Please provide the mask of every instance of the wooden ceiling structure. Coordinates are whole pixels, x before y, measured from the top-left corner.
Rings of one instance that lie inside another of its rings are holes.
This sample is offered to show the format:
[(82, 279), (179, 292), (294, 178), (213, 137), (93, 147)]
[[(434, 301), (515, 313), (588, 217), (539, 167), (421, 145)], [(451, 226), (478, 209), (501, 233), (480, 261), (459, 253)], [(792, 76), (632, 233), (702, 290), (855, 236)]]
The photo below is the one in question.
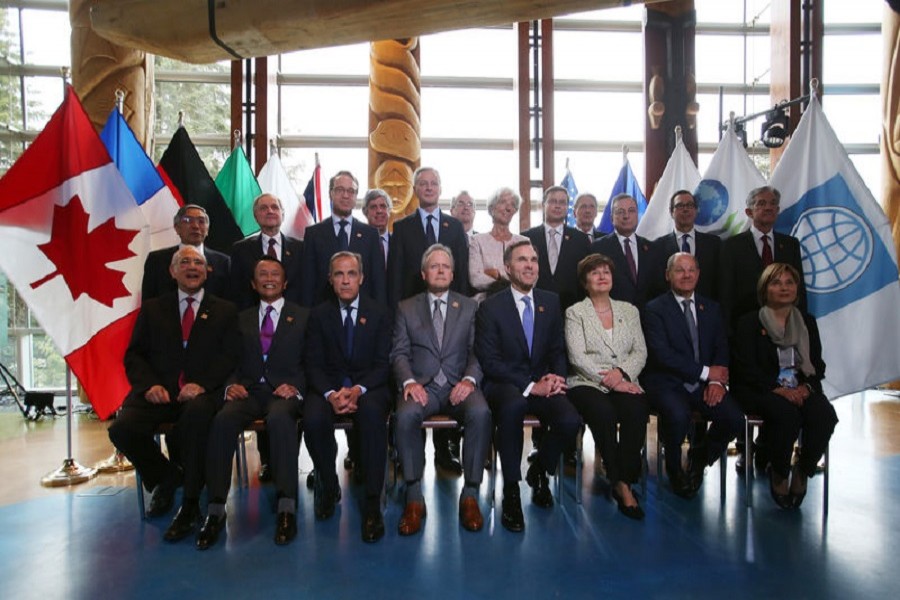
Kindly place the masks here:
[(191, 63), (203, 63), (265, 56), (298, 50), (418, 36), (437, 32), (545, 19), (566, 14), (640, 3), (626, 0), (269, 0), (100, 0), (91, 9), (92, 28), (99, 35), (117, 44)]

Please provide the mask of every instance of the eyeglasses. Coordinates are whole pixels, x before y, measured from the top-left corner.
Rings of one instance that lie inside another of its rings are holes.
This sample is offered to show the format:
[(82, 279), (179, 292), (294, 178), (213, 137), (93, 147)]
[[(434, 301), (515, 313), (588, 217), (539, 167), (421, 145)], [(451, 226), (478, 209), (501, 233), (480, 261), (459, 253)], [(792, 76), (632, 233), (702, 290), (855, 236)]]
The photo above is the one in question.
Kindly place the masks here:
[(359, 189), (340, 187), (341, 186), (332, 188), (332, 191), (337, 195), (349, 195), (356, 196)]
[(618, 209), (613, 212), (614, 216), (618, 216), (635, 215), (639, 212), (634, 207), (629, 209)]
[(182, 216), (179, 220), (180, 223), (188, 225), (195, 224), (204, 225), (208, 224), (208, 218), (204, 216)]
[(777, 208), (779, 205), (779, 201), (774, 200), (770, 201), (766, 200), (758, 200), (754, 203), (754, 207), (763, 208), (769, 207), (773, 207)]
[(673, 205), (673, 209), (678, 210), (682, 209), (687, 210), (696, 209), (697, 207), (696, 203), (692, 202), (687, 202), (685, 203), (677, 203)]

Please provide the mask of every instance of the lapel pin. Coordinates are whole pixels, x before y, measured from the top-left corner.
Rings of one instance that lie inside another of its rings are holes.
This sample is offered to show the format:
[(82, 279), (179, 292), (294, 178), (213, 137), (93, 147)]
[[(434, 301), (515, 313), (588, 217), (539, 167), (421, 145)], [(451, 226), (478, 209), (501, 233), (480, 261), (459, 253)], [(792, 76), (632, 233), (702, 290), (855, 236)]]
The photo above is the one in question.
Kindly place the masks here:
[(200, 318), (205, 320), (206, 319), (208, 318), (208, 313), (205, 312), (200, 315)]
[(445, 220), (442, 224), (442, 227), (446, 228), (449, 227), (449, 223), (446, 221)]
[(360, 325), (365, 325), (366, 323), (366, 318), (364, 317), (360, 317), (358, 320)]
[(763, 336), (767, 336), (767, 332), (765, 328), (763, 328), (761, 329), (761, 333)]
[(564, 238), (564, 240), (570, 240), (570, 236), (567, 234), (563, 236)]
[(538, 306), (538, 312), (539, 312), (543, 313), (545, 310), (544, 306)]
[(284, 253), (287, 256), (291, 256), (291, 252), (287, 250), (285, 250)]
[(458, 301), (453, 301), (451, 304), (452, 307), (455, 308), (459, 308), (459, 304)]
[(705, 310), (705, 308), (703, 304), (701, 303), (702, 304), (698, 304), (698, 309), (702, 311), (703, 310)]
[(209, 273), (213, 272), (213, 267), (211, 265), (207, 265), (207, 272)]
[(289, 323), (293, 323), (294, 319), (294, 317), (290, 316), (288, 316), (287, 315), (286, 320)]
[(645, 243), (642, 247), (645, 252), (649, 250), (649, 246), (646, 244)]
[(359, 232), (357, 232), (356, 235), (357, 239), (362, 238), (362, 234)]

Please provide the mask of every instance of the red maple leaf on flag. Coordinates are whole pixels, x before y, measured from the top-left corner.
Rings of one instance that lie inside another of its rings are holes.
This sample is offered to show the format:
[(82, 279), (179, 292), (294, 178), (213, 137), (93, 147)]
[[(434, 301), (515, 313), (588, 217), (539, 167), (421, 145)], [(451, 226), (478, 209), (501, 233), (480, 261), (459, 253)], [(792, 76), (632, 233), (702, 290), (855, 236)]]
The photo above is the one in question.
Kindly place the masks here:
[(113, 216), (92, 231), (88, 231), (89, 214), (85, 212), (80, 197), (76, 194), (66, 206), (55, 205), (54, 209), (51, 240), (37, 247), (56, 265), (56, 270), (30, 285), (34, 289), (59, 275), (63, 277), (75, 301), (83, 294), (111, 308), (116, 298), (127, 297), (131, 295), (123, 283), (124, 272), (108, 268), (106, 264), (136, 256), (128, 247), (139, 231), (117, 229)]

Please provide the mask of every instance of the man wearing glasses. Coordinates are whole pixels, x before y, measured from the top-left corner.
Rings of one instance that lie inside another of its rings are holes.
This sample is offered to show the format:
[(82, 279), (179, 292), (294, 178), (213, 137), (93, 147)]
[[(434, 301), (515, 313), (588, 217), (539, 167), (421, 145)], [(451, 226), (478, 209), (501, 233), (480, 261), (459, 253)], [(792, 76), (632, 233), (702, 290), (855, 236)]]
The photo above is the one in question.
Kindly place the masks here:
[(613, 206), (613, 221), (614, 231), (593, 243), (590, 252), (606, 255), (614, 261), (613, 285), (610, 295), (613, 299), (629, 302), (642, 310), (648, 298), (653, 280), (653, 258), (650, 241), (635, 234), (638, 222), (638, 212), (636, 200), (631, 196), (625, 193), (616, 195), (612, 200)]
[(461, 222), (468, 237), (470, 238), (477, 233), (474, 229), (475, 208), (473, 199), (467, 191), (462, 191), (451, 199), (450, 214)]
[(385, 302), (385, 269), (384, 256), (378, 230), (352, 217), (352, 211), (355, 207), (359, 188), (358, 181), (350, 171), (340, 171), (330, 179), (329, 188), (332, 210), (332, 216), (306, 229), (304, 241), (303, 279), (304, 283), (300, 301), (303, 306), (311, 307), (334, 297), (329, 281), (330, 259), (338, 251), (358, 253), (362, 258), (363, 270), (366, 276), (361, 288), (361, 293), (380, 302)]
[(678, 252), (684, 252), (693, 255), (698, 261), (700, 272), (699, 281), (696, 289), (701, 295), (714, 299), (718, 298), (717, 280), (721, 239), (717, 236), (696, 231), (695, 222), (698, 212), (697, 201), (688, 190), (679, 190), (672, 195), (669, 202), (670, 212), (674, 225), (673, 231), (654, 240), (651, 247), (655, 271), (652, 296), (656, 296), (669, 290), (665, 277), (666, 262), (670, 256)]
[(181, 241), (179, 245), (150, 252), (145, 260), (142, 284), (142, 300), (145, 301), (176, 289), (176, 284), (169, 271), (169, 266), (176, 251), (188, 246), (197, 248), (205, 257), (207, 273), (204, 289), (221, 298), (228, 297), (230, 290), (230, 258), (226, 254), (207, 248), (204, 244), (209, 232), (209, 219), (204, 207), (192, 204), (186, 204), (177, 211), (173, 220), (175, 230)]

